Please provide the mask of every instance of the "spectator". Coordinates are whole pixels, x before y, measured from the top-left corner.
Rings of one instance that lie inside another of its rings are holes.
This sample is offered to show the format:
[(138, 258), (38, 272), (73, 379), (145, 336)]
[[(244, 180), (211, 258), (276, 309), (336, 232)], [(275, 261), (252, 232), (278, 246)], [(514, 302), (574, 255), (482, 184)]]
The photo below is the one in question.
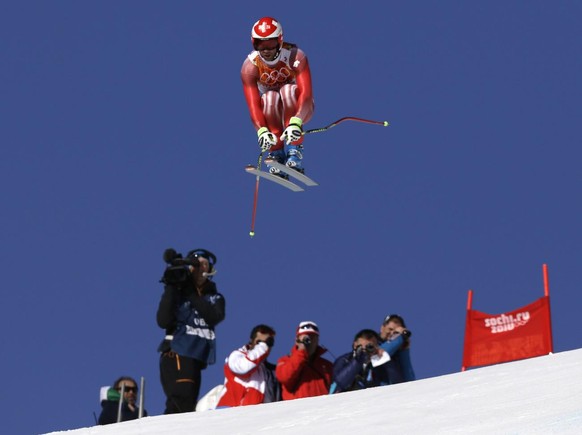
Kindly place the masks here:
[(239, 349), (233, 351), (226, 359), (224, 367), (225, 381), (222, 396), (218, 402), (217, 407), (233, 407), (273, 402), (278, 400), (278, 385), (274, 375), (275, 365), (268, 362), (267, 359), (274, 344), (275, 332), (270, 326), (261, 324), (254, 327), (250, 334), (250, 341)]
[[(121, 417), (120, 421), (136, 420), (139, 416), (139, 409), (136, 405), (136, 401), (138, 389), (136, 381), (130, 377), (119, 377), (110, 388), (104, 387), (106, 394), (101, 401), (102, 410), (98, 420), (98, 425), (106, 425), (118, 422), (119, 401), (121, 397), (121, 390), (123, 385), (123, 402), (121, 408)], [(144, 409), (143, 416), (147, 416), (147, 412)]]
[(392, 314), (385, 318), (380, 330), (380, 335), (383, 341), (380, 346), (389, 353), (394, 364), (398, 366), (402, 377), (402, 382), (414, 381), (416, 377), (412, 366), (410, 354), (410, 341), (411, 333), (407, 328), (404, 320), (400, 315)]
[(380, 337), (376, 332), (370, 329), (364, 329), (357, 333), (354, 339), (352, 347), (352, 351), (341, 356), (334, 362), (334, 384), (331, 391), (332, 393), (336, 392), (351, 391), (389, 384), (389, 373), (387, 364), (390, 360), (389, 354), (379, 347)]
[(316, 396), (328, 394), (331, 382), (333, 366), (331, 362), (321, 356), (328, 350), (319, 345), (319, 328), (314, 322), (306, 321), (300, 323), (296, 331), (296, 344), (292, 347), (290, 355), (283, 356), (278, 361), (276, 369), (276, 376), (282, 387), (282, 400), (290, 400), (299, 398)]
[(201, 370), (215, 362), (216, 347), (215, 328), (225, 317), (225, 299), (217, 290), (216, 284), (208, 278), (215, 273), (214, 266), (217, 258), (211, 252), (201, 249), (190, 251), (184, 260), (173, 250), (168, 249), (163, 257), (169, 265), (162, 279), (165, 285), (157, 313), (157, 324), (166, 330), (166, 336), (157, 351), (161, 352), (160, 361), (160, 376), (163, 389), (167, 399), (164, 413), (169, 414), (195, 411), (201, 380)]

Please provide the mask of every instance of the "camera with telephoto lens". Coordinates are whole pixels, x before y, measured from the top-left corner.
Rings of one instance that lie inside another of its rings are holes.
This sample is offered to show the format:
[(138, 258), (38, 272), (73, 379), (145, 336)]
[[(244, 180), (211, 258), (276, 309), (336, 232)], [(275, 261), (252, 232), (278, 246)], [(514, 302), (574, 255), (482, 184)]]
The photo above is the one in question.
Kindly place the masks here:
[(302, 344), (306, 347), (309, 347), (312, 342), (311, 337), (310, 339), (309, 335), (304, 336), (306, 337), (300, 338), (296, 338), (296, 343), (298, 344)]
[(365, 353), (369, 355), (375, 354), (377, 349), (375, 345), (371, 343), (368, 343), (365, 347), (361, 345), (358, 345), (354, 350), (354, 356), (361, 355)]
[(163, 256), (164, 262), (168, 265), (165, 270), (160, 282), (170, 285), (174, 285), (180, 287), (187, 283), (192, 282), (193, 273), (199, 266), (199, 262), (198, 258), (188, 256), (185, 258), (173, 249), (171, 248), (165, 250)]
[(365, 350), (368, 354), (372, 354), (376, 352), (376, 346), (374, 344), (370, 343), (369, 343), (365, 346)]

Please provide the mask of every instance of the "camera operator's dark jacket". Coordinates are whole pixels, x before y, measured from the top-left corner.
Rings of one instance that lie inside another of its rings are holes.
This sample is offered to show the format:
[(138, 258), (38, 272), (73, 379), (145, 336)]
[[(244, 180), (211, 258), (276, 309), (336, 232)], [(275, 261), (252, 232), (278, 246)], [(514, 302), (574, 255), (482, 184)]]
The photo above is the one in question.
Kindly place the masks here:
[[(346, 391), (350, 391), (391, 384), (397, 382), (389, 378), (392, 372), (389, 365), (390, 361), (376, 367), (373, 367), (371, 363), (366, 361), (364, 354), (354, 355), (354, 351), (338, 357), (334, 363), (333, 375), (334, 384), (330, 393)], [(398, 376), (398, 372), (394, 372), (394, 376)]]
[(200, 361), (205, 365), (214, 363), (216, 358), (216, 348), (214, 327), (225, 318), (225, 299), (217, 290), (215, 283), (209, 280), (203, 285), (201, 297), (193, 285), (180, 288), (170, 285), (166, 285), (157, 312), (157, 322), (160, 327), (165, 329), (168, 337), (160, 344), (158, 351), (163, 353), (171, 350), (181, 356), (189, 357)]

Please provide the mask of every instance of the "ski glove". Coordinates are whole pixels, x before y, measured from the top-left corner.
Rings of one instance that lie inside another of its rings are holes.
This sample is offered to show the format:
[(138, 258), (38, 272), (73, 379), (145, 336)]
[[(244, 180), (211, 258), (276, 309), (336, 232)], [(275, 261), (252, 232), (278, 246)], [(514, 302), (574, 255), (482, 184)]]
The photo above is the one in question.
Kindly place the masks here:
[(280, 139), (286, 142), (287, 144), (298, 141), (303, 135), (302, 124), (302, 120), (297, 117), (291, 117), (289, 124), (283, 133)]
[(277, 141), (276, 136), (265, 127), (261, 127), (257, 132), (258, 136), (258, 143), (260, 147), (262, 152), (268, 151), (272, 146), (276, 145)]

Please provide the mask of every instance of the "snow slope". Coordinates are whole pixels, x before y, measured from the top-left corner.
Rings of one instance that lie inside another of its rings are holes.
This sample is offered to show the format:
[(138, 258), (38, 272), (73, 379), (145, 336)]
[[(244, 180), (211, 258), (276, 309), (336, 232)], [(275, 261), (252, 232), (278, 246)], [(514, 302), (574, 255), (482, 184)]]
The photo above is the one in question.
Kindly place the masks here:
[(100, 427), (95, 427), (52, 433), (74, 435), (104, 434), (129, 435), (139, 434), (156, 435), (168, 434), (177, 435), (278, 434), (331, 434), (335, 435), (396, 433), (401, 434), (466, 433), (561, 433), (582, 434), (582, 349), (422, 380), (411, 383), (371, 389), (363, 391), (254, 406), (178, 415), (150, 417), (135, 421)]

